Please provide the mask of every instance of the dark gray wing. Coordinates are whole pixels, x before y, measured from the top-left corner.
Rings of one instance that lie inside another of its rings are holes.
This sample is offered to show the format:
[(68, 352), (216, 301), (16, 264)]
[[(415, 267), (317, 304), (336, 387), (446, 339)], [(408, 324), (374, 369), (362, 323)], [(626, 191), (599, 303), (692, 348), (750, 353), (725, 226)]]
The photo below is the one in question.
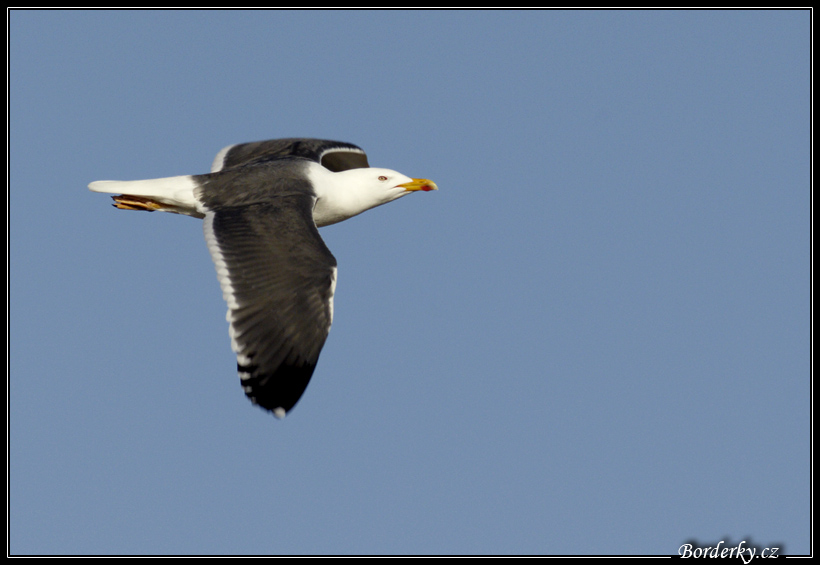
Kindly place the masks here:
[(303, 158), (318, 162), (330, 170), (334, 172), (357, 168), (365, 168), (369, 167), (366, 155), (362, 149), (355, 145), (344, 142), (306, 138), (287, 138), (238, 144), (224, 148), (217, 156), (210, 171), (215, 172), (245, 165), (262, 163), (285, 158)]
[(322, 240), (312, 218), (313, 197), (305, 193), (273, 198), (266, 202), (237, 206), (218, 207), (207, 212), (204, 222), (205, 235), (229, 309), (228, 314), (232, 345), (237, 354), (239, 376), (246, 395), (255, 403), (283, 417), (301, 397), (312, 375), (332, 321), (332, 303), (335, 284), (336, 260)]

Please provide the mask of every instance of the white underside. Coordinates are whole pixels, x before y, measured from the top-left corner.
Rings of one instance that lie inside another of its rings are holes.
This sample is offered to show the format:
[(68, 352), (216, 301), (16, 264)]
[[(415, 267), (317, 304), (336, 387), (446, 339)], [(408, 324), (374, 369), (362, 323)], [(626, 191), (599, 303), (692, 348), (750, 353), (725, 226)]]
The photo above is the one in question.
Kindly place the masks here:
[(169, 206), (169, 211), (201, 217), (207, 211), (196, 198), (195, 191), (199, 186), (191, 175), (187, 175), (152, 179), (129, 181), (96, 181), (89, 184), (89, 189), (94, 192), (137, 196), (150, 199)]

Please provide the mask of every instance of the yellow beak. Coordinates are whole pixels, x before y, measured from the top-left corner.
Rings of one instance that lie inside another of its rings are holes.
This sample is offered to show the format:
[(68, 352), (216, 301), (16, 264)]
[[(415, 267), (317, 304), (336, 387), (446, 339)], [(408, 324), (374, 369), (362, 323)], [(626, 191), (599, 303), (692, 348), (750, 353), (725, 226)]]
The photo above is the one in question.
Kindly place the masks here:
[(411, 182), (405, 183), (397, 186), (404, 187), (406, 191), (429, 191), (438, 189), (437, 185), (433, 181), (426, 179), (412, 179)]

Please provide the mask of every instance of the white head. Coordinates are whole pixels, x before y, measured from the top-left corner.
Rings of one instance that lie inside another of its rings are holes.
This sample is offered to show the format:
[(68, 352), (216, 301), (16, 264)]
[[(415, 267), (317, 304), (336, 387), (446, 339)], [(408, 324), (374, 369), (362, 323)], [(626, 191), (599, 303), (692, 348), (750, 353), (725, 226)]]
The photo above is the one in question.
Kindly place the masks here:
[(314, 210), (314, 220), (317, 226), (328, 225), (342, 221), (372, 208), (394, 200), (411, 192), (436, 190), (437, 186), (432, 181), (425, 179), (414, 179), (390, 169), (374, 168), (366, 168), (352, 169), (339, 172), (332, 172), (317, 164), (309, 167), (308, 173), (317, 195), (317, 201)]

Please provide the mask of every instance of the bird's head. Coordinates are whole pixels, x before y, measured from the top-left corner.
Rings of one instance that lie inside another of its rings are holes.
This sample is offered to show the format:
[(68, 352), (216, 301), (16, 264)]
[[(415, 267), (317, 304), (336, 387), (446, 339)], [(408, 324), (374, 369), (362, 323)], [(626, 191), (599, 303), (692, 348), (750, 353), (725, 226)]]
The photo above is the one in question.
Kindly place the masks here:
[(415, 179), (393, 170), (381, 168), (360, 168), (336, 172), (330, 172), (311, 175), (317, 195), (317, 202), (314, 212), (314, 219), (319, 226), (332, 224), (354, 216), (374, 207), (387, 203), (413, 192), (438, 190), (436, 184), (432, 181), (425, 179)]

